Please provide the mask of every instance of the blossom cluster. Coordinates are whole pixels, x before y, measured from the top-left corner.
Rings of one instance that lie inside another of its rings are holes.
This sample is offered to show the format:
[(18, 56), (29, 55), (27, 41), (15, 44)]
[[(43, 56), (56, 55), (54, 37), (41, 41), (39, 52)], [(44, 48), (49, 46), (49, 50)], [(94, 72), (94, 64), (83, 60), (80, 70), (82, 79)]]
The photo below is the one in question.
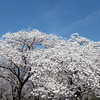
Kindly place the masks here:
[[(50, 34), (46, 34), (36, 30), (29, 31), (23, 30), (15, 33), (11, 33), (9, 32), (5, 34), (0, 42), (0, 67), (10, 70), (6, 72), (6, 75), (9, 75), (11, 81), (14, 80), (12, 81), (18, 80), (13, 84), (15, 85), (16, 84), (20, 86), (19, 82), (24, 83), (28, 78), (32, 81), (33, 85), (33, 91), (30, 93), (35, 96), (39, 96), (40, 98), (57, 100), (58, 99), (62, 98), (67, 99), (65, 98), (75, 97), (80, 98), (87, 94), (92, 93), (98, 93), (98, 92), (100, 88), (100, 42), (94, 42), (89, 40), (89, 39), (82, 37), (77, 33), (72, 34), (70, 39), (68, 40), (65, 38), (60, 37)], [(39, 47), (42, 46), (42, 48)], [(13, 75), (14, 73), (15, 77)]]

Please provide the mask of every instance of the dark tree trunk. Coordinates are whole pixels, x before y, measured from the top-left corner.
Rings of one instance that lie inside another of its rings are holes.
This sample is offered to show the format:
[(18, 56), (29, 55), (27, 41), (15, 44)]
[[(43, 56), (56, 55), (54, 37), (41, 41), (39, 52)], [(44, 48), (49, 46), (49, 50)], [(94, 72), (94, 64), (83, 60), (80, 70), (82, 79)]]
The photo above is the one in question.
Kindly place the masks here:
[(24, 85), (22, 82), (18, 90), (18, 100), (22, 99), (21, 98), (21, 95), (22, 89)]

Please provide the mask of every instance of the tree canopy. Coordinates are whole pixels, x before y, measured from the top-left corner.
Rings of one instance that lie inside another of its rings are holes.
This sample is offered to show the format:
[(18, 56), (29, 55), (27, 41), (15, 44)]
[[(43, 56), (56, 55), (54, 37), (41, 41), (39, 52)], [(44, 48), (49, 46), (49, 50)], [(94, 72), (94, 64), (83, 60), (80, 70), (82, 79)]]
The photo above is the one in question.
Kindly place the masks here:
[(68, 40), (65, 38), (59, 37), (55, 35), (43, 33), (37, 30), (28, 31), (24, 30), (15, 33), (11, 33), (9, 32), (2, 36), (1, 40), (0, 41), (0, 77), (4, 79), (8, 82), (11, 87), (11, 91), (13, 99), (14, 100), (18, 99), (18, 100), (22, 99), (23, 95), (22, 91), (24, 88), (25, 92), (29, 87), (25, 86), (25, 84), (32, 82), (31, 90), (27, 93), (33, 95), (34, 97), (38, 97), (41, 99), (45, 99), (56, 100), (70, 98), (82, 99), (86, 96), (92, 93), (99, 93), (100, 85), (100, 42), (95, 42), (91, 41), (88, 39), (80, 36), (76, 33), (72, 34), (70, 39)]
[[(38, 95), (45, 98), (51, 98), (55, 100), (57, 100), (63, 98), (69, 98), (74, 97), (82, 99), (85, 96), (97, 92), (99, 93), (100, 83), (100, 42), (95, 42), (91, 41), (88, 39), (79, 36), (78, 33), (76, 33), (70, 36), (72, 37), (68, 40), (61, 40), (64, 42), (56, 44), (54, 47), (42, 50), (38, 55), (39, 55), (37, 60), (34, 62), (35, 60), (34, 59), (32, 63), (36, 65), (35, 70), (33, 66), (31, 72), (35, 72), (34, 73), (31, 77), (31, 81), (32, 80), (34, 84), (38, 84), (37, 88), (33, 89), (33, 95)], [(33, 55), (34, 57), (34, 52)]]

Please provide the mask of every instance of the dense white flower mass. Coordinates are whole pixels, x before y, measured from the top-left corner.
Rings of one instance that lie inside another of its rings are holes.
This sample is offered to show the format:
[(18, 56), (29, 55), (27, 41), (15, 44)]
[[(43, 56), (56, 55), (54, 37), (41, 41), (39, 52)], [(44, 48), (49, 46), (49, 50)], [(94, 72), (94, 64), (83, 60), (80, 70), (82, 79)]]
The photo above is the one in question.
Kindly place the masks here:
[[(98, 93), (100, 88), (100, 42), (95, 42), (91, 41), (88, 39), (79, 36), (78, 33), (72, 34), (70, 39), (68, 41), (66, 38), (58, 37), (52, 34), (48, 35), (37, 30), (28, 31), (24, 30), (14, 33), (8, 33), (3, 36), (1, 41), (0, 42), (0, 67), (3, 68), (2, 74), (5, 79), (11, 82), (12, 88), (16, 89), (15, 88), (15, 86), (17, 87), (17, 91), (15, 94), (13, 89), (12, 95), (15, 96), (15, 95), (19, 96), (20, 99), (22, 90), (19, 89), (21, 88), (21, 89), (25, 86), (24, 85), (28, 80), (29, 79), (32, 81), (33, 85), (33, 90), (31, 93), (32, 95), (37, 96), (42, 99), (48, 99), (57, 100), (61, 99), (72, 98), (73, 97), (82, 99), (85, 96), (92, 93)], [(5, 76), (9, 75), (9, 77)]]
[[(71, 36), (71, 39), (67, 40), (66, 41), (62, 39), (60, 43), (57, 44), (53, 47), (48, 48), (43, 50), (38, 50), (41, 52), (39, 52), (40, 54), (36, 60), (37, 61), (33, 60), (32, 64), (36, 66), (36, 71), (32, 76), (30, 79), (32, 80), (34, 84), (38, 84), (37, 88), (33, 89), (33, 93), (34, 95), (38, 95), (42, 97), (48, 97), (54, 99), (58, 99), (63, 97), (66, 98), (74, 97), (75, 96), (81, 98), (85, 95), (87, 94), (91, 94), (93, 92), (97, 92), (100, 88), (100, 46), (100, 42), (94, 42), (82, 37), (81, 37), (76, 33)], [(33, 66), (31, 72), (34, 72), (34, 68)], [(31, 60), (32, 59), (33, 59), (34, 54), (33, 52)]]

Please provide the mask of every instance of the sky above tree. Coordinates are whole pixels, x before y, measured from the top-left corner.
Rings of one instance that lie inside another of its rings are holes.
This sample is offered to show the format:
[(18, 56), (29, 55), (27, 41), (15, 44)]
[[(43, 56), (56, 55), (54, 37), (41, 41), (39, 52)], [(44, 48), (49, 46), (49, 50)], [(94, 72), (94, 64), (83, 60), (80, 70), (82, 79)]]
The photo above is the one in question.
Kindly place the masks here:
[(20, 31), (22, 29), (28, 29), (29, 27), (32, 29), (37, 29), (48, 34), (55, 34), (55, 35), (64, 37), (68, 39), (70, 38), (71, 34), (76, 33), (76, 32), (80, 34), (78, 35), (91, 39), (89, 40), (98, 41), (100, 40), (100, 0), (0, 0), (0, 37), (9, 31), (14, 32)]

